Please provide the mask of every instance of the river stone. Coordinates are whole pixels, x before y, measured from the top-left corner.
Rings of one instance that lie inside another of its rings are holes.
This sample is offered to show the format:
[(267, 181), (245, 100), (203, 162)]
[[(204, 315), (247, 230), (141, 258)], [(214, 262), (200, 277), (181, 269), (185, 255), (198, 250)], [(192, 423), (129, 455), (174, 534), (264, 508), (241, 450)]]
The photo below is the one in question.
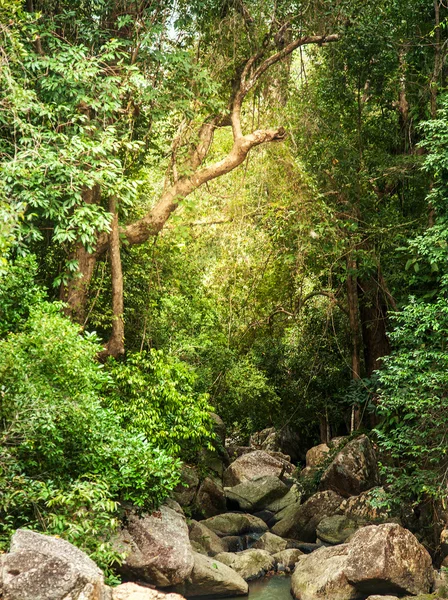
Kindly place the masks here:
[(258, 477), (265, 476), (272, 476), (280, 478), (285, 471), (285, 466), (284, 462), (271, 456), (266, 452), (260, 450), (256, 450), (247, 454), (244, 454), (235, 460), (225, 471), (223, 477), (223, 482), (226, 487), (233, 487), (245, 481), (249, 481)]
[(226, 502), (222, 485), (219, 481), (210, 477), (206, 477), (201, 484), (197, 493), (195, 504), (196, 506), (196, 512), (206, 519), (222, 513), (226, 511)]
[(333, 491), (327, 491), (323, 492), (318, 492), (301, 505), (293, 505), (285, 512), (285, 516), (271, 528), (271, 532), (281, 537), (297, 539), (304, 542), (315, 542), (316, 538), (316, 530), (317, 526), (324, 517), (333, 515), (343, 499), (343, 498)]
[(18, 530), (14, 534), (11, 541), (10, 553), (3, 556), (1, 564), (2, 572), (0, 578), (4, 600), (64, 600), (68, 597), (72, 600), (105, 600), (109, 597), (109, 591), (104, 584), (103, 573), (91, 559), (83, 552), (65, 540), (26, 530)]
[(213, 556), (221, 552), (227, 551), (227, 545), (211, 530), (206, 527), (202, 522), (198, 522), (193, 520), (190, 524), (189, 529), (189, 533), (190, 541), (195, 548), (200, 547), (197, 551), (208, 556)]
[(185, 600), (183, 596), (173, 593), (166, 594), (157, 590), (141, 586), (134, 583), (124, 583), (112, 589), (112, 600)]
[(399, 599), (395, 596), (387, 595), (371, 595), (365, 600), (397, 600)]
[(296, 564), (291, 580), (291, 592), (294, 598), (301, 600), (354, 600), (363, 597), (348, 580), (345, 571), (347, 560), (347, 544), (336, 546), (324, 547), (308, 555), (302, 555)]
[(180, 482), (173, 491), (173, 496), (180, 506), (185, 507), (191, 505), (193, 501), (199, 485), (199, 478), (195, 467), (182, 464)]
[(312, 469), (318, 466), (325, 460), (330, 449), (327, 444), (324, 443), (313, 447), (308, 450), (306, 454), (306, 467)]
[(286, 549), (274, 554), (273, 557), (277, 564), (277, 569), (280, 570), (284, 569), (289, 570), (294, 570), (295, 565), (303, 554), (300, 550), (296, 549)]
[(288, 493), (288, 488), (278, 477), (272, 476), (262, 476), (250, 481), (246, 481), (230, 488), (225, 488), (225, 493), (228, 507), (245, 511), (253, 512), (264, 508), (272, 502), (284, 496)]
[(332, 515), (321, 520), (316, 530), (317, 537), (324, 543), (334, 545), (344, 543), (349, 537), (355, 533), (359, 527), (355, 521), (342, 515)]
[(215, 598), (244, 595), (248, 595), (248, 585), (244, 579), (235, 571), (226, 565), (213, 558), (194, 553), (194, 567), (188, 578), (180, 585), (176, 587), (176, 591), (188, 597), (205, 596), (211, 596)]
[(120, 572), (129, 579), (135, 579), (163, 587), (173, 586), (179, 583), (189, 576), (193, 568), (193, 553), (189, 539), (188, 530), (184, 515), (164, 505), (158, 511), (140, 517), (133, 512), (128, 513), (127, 528), (122, 531), (115, 545), (118, 550), (126, 552), (125, 562), (120, 568)]
[(235, 553), (222, 553), (217, 555), (216, 559), (232, 568), (243, 577), (244, 580), (249, 581), (263, 576), (268, 572), (275, 568), (275, 560), (267, 551), (256, 549), (250, 549)]
[(395, 516), (385, 508), (383, 509), (372, 507), (372, 499), (385, 496), (384, 488), (380, 487), (377, 487), (362, 493), (358, 496), (353, 496), (345, 499), (341, 504), (337, 511), (338, 514), (342, 514), (359, 522), (372, 523), (376, 523), (376, 524), (390, 520)]
[(270, 503), (265, 509), (275, 514), (274, 521), (276, 522), (282, 518), (287, 515), (283, 512), (293, 505), (299, 505), (301, 501), (302, 496), (302, 492), (298, 485), (294, 484), (289, 490), (286, 495)]
[(318, 488), (319, 491), (332, 490), (344, 497), (357, 496), (363, 492), (378, 485), (379, 483), (379, 476), (378, 465), (376, 455), (369, 439), (365, 434), (347, 443), (336, 455), (323, 474)]
[(254, 515), (239, 513), (226, 513), (204, 520), (202, 523), (221, 537), (230, 536), (239, 536), (250, 533), (264, 533), (268, 528), (264, 521), (253, 516)]
[(379, 593), (390, 594), (410, 594), (415, 595), (428, 593), (431, 589), (434, 580), (434, 576), (431, 558), (429, 554), (411, 532), (394, 523), (364, 527), (356, 532), (348, 545), (347, 565), (345, 571), (348, 580), (361, 592), (365, 594)]
[(280, 537), (269, 532), (265, 532), (252, 546), (252, 548), (264, 550), (271, 554), (275, 554), (287, 548), (287, 540)]

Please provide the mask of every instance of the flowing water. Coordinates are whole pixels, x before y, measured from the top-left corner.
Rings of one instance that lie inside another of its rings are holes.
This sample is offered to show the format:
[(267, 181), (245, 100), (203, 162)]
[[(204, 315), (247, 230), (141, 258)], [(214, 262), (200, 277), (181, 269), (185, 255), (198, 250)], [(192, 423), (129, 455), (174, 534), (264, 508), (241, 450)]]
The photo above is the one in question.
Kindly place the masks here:
[[(292, 600), (290, 592), (290, 576), (285, 576), (278, 575), (268, 578), (259, 579), (249, 583), (249, 593), (248, 600)], [(243, 597), (239, 596), (226, 599), (227, 600), (243, 600), (248, 597)]]

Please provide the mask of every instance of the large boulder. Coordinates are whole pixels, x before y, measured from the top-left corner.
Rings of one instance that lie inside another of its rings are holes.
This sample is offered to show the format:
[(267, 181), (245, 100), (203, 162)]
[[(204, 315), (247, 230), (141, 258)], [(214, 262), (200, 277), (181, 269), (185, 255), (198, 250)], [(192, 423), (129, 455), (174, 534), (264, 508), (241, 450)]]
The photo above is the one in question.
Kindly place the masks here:
[(205, 526), (213, 531), (220, 537), (231, 536), (239, 536), (251, 533), (259, 533), (261, 534), (268, 530), (266, 523), (253, 515), (240, 513), (225, 513), (205, 520), (202, 522)]
[(206, 477), (202, 482), (197, 493), (195, 503), (195, 512), (198, 516), (198, 518), (208, 518), (222, 513), (226, 511), (226, 501), (223, 487), (220, 481), (216, 478)]
[(169, 593), (167, 594), (151, 588), (138, 585), (134, 583), (124, 583), (112, 589), (111, 593), (112, 595), (112, 600), (186, 600), (181, 596), (174, 593)]
[(301, 557), (297, 564), (292, 580), (292, 590), (294, 597), (300, 600), (326, 600), (330, 597), (337, 600), (348, 600), (358, 598), (364, 598), (370, 594), (415, 595), (428, 593), (432, 587), (434, 576), (430, 556), (425, 549), (409, 531), (396, 524), (389, 524), (369, 526), (357, 531), (348, 543), (326, 548), (322, 548), (309, 555)]
[(365, 434), (349, 442), (338, 452), (323, 474), (319, 486), (319, 491), (332, 490), (344, 497), (356, 496), (369, 489), (379, 485), (379, 473), (377, 460), (375, 452), (369, 439)]
[(226, 565), (213, 558), (194, 553), (194, 567), (188, 578), (180, 585), (176, 586), (176, 591), (188, 597), (205, 596), (211, 596), (215, 598), (244, 595), (248, 594), (248, 585), (244, 579), (235, 571)]
[(189, 526), (190, 541), (193, 547), (196, 551), (209, 556), (213, 556), (221, 552), (227, 551), (227, 546), (217, 534), (205, 526), (203, 522), (199, 522), (192, 520)]
[(180, 482), (173, 491), (173, 498), (183, 507), (190, 506), (192, 503), (196, 494), (199, 484), (199, 477), (195, 467), (183, 464), (181, 470), (181, 475)]
[(327, 455), (330, 450), (329, 446), (326, 444), (320, 444), (309, 449), (306, 454), (306, 467), (312, 469), (320, 465), (327, 457)]
[(233, 487), (245, 481), (249, 481), (262, 476), (271, 476), (281, 478), (286, 470), (285, 461), (275, 458), (266, 452), (260, 450), (256, 450), (247, 454), (244, 454), (238, 458), (224, 471), (223, 482), (226, 487)]
[(110, 597), (109, 591), (104, 584), (103, 573), (87, 555), (67, 541), (26, 530), (17, 530), (11, 541), (10, 553), (2, 557), (0, 580), (4, 600), (73, 600), (106, 600)]
[(348, 580), (345, 571), (347, 560), (347, 544), (320, 549), (310, 554), (301, 556), (296, 564), (291, 581), (291, 594), (298, 600), (353, 600), (363, 597)]
[(264, 508), (276, 500), (286, 495), (288, 491), (288, 487), (277, 477), (273, 476), (262, 476), (249, 481), (245, 481), (231, 488), (225, 488), (225, 493), (228, 507), (233, 509), (253, 512)]
[(128, 513), (126, 529), (122, 530), (116, 544), (117, 549), (126, 553), (125, 561), (120, 568), (120, 572), (129, 579), (144, 581), (162, 587), (172, 586), (181, 582), (189, 576), (193, 568), (194, 561), (192, 548), (189, 539), (188, 528), (183, 514), (164, 505), (156, 512), (141, 517), (133, 512)]
[(360, 591), (365, 594), (410, 594), (415, 595), (430, 592), (434, 580), (434, 576), (431, 558), (429, 554), (411, 532), (394, 523), (364, 527), (356, 532), (348, 545), (347, 565), (345, 571), (348, 580)]
[(387, 495), (382, 487), (377, 487), (362, 493), (358, 496), (351, 496), (343, 501), (337, 511), (337, 513), (353, 519), (357, 521), (372, 524), (377, 524), (385, 522), (392, 519), (398, 520), (398, 515), (394, 515), (391, 511), (386, 508), (379, 508), (374, 504), (378, 504), (378, 500)]
[(288, 426), (283, 426), (280, 431), (273, 428), (265, 429), (253, 435), (250, 439), (250, 447), (273, 452), (281, 452), (282, 454), (290, 456), (291, 461), (295, 463), (303, 459), (303, 443), (298, 432)]
[(241, 575), (245, 581), (250, 581), (263, 576), (268, 572), (274, 569), (276, 563), (274, 558), (266, 551), (258, 549), (249, 549), (236, 553), (223, 553), (216, 556), (217, 560), (227, 565)]
[(300, 505), (302, 497), (302, 489), (295, 483), (289, 490), (286, 495), (270, 503), (265, 509), (274, 515), (267, 521), (269, 525), (272, 525), (284, 518), (288, 514)]
[(333, 491), (327, 491), (323, 492), (318, 492), (301, 505), (291, 505), (282, 518), (272, 527), (271, 532), (281, 537), (297, 539), (306, 542), (315, 542), (316, 538), (316, 529), (321, 520), (325, 517), (334, 515), (337, 509), (343, 500), (343, 498)]
[(332, 515), (321, 520), (317, 527), (316, 534), (318, 539), (327, 544), (335, 545), (343, 543), (355, 533), (359, 527), (356, 521), (342, 515)]
[(288, 544), (287, 540), (269, 532), (265, 532), (252, 546), (252, 548), (264, 550), (271, 554), (275, 554), (280, 552), (286, 549)]

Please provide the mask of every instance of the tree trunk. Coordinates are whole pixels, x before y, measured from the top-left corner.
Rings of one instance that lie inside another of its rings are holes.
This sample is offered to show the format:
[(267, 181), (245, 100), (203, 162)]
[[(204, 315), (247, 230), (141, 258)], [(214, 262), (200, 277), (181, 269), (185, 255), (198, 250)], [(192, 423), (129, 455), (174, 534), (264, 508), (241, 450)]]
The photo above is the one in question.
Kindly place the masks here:
[(109, 257), (111, 269), (112, 289), (112, 302), (113, 316), (112, 333), (104, 351), (100, 354), (100, 359), (110, 355), (116, 358), (124, 353), (124, 325), (123, 314), (124, 310), (123, 289), (123, 277), (120, 250), (119, 223), (117, 205), (117, 200), (114, 195), (110, 200), (109, 205), (109, 210), (113, 216), (109, 238), (109, 242), (110, 248), (109, 253)]
[[(351, 367), (353, 380), (359, 380), (361, 376), (360, 341), (361, 336), (360, 331), (359, 308), (358, 289), (356, 270), (357, 270), (357, 262), (351, 253), (347, 258), (347, 296), (349, 320), (352, 344), (352, 354)], [(359, 405), (353, 405), (351, 419), (351, 432), (359, 428), (360, 422), (360, 409)]]

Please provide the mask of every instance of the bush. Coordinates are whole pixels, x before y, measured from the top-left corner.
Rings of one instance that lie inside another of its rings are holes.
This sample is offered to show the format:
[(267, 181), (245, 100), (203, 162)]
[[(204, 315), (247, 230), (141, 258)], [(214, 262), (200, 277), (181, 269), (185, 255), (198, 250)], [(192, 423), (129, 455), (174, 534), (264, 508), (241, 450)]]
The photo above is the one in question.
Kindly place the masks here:
[(108, 366), (113, 382), (109, 389), (107, 403), (119, 415), (123, 426), (130, 431), (144, 433), (148, 440), (157, 442), (159, 446), (184, 459), (193, 459), (203, 447), (209, 443), (212, 438), (212, 426), (209, 415), (212, 408), (208, 403), (208, 394), (201, 394), (194, 391), (195, 375), (189, 366), (174, 357), (153, 349), (149, 352), (134, 353), (128, 355), (126, 362), (109, 361)]
[(107, 541), (117, 524), (118, 502), (130, 502), (142, 509), (150, 509), (158, 505), (178, 482), (179, 461), (151, 445), (142, 433), (136, 434), (122, 429), (119, 417), (109, 408), (104, 408), (101, 393), (111, 382), (110, 376), (95, 359), (101, 347), (94, 334), (79, 335), (79, 328), (61, 314), (60, 305), (43, 302), (30, 309), (30, 316), (22, 331), (0, 341), (0, 434), (2, 439), (0, 461), (0, 539), (4, 548), (12, 531), (18, 527), (29, 527), (61, 535), (90, 553), (104, 569), (118, 558)]

